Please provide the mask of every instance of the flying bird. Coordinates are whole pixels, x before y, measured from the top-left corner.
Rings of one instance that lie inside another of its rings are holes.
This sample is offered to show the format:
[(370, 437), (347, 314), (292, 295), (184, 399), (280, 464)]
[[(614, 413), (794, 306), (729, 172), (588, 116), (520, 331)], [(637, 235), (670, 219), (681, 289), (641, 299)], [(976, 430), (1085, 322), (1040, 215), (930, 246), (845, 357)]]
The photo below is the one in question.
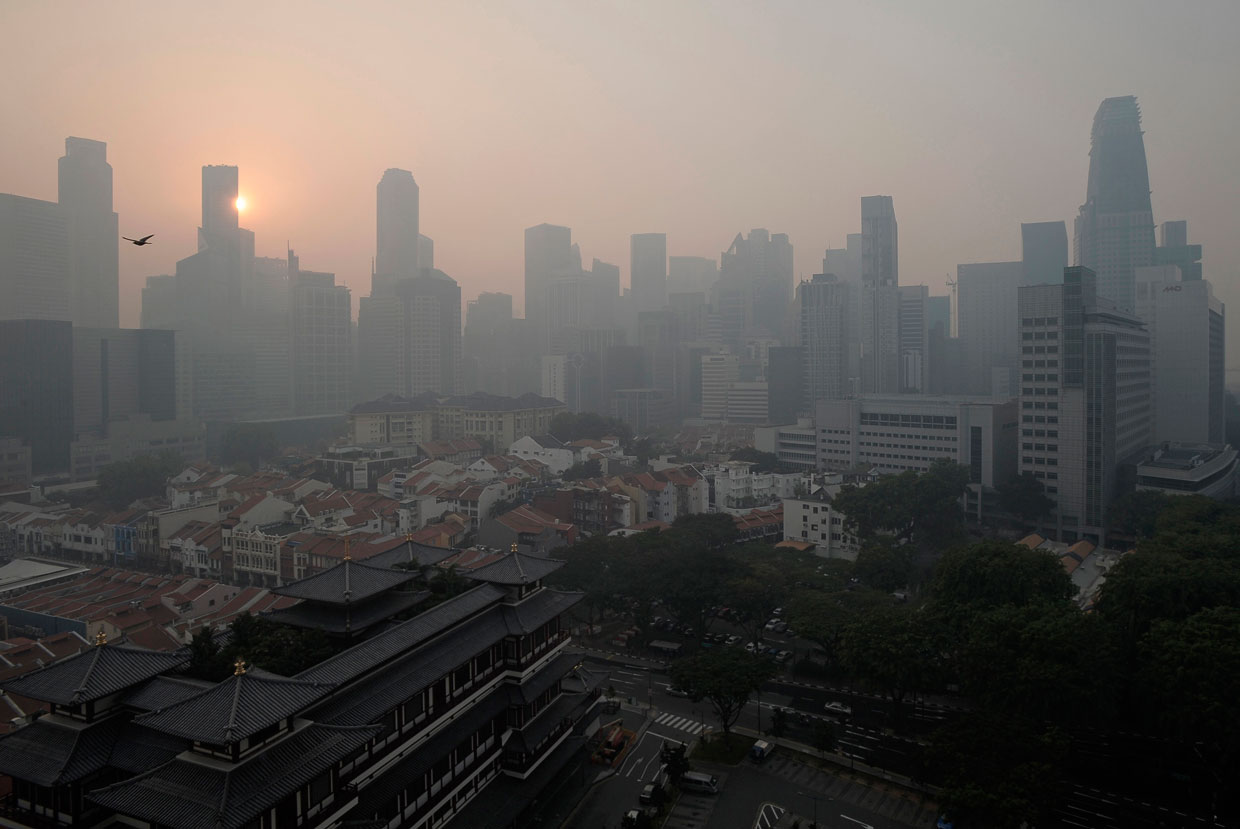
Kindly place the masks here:
[(150, 239), (156, 234), (150, 234), (139, 239), (134, 239), (127, 237), (121, 237), (125, 240), (128, 241), (137, 246), (142, 246), (151, 244)]

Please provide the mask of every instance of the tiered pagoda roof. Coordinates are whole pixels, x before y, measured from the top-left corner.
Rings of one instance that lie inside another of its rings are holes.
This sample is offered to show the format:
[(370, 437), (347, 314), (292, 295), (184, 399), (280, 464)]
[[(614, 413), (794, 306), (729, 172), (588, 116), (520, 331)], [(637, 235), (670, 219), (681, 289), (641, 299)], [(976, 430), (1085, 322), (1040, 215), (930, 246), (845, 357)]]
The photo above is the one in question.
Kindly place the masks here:
[(190, 653), (184, 649), (171, 653), (150, 651), (123, 645), (100, 644), (33, 672), (0, 683), (0, 687), (7, 692), (37, 700), (65, 706), (78, 705), (111, 695), (163, 673), (186, 665), (190, 660)]
[(376, 566), (346, 557), (336, 566), (298, 581), (273, 589), (272, 593), (302, 600), (299, 604), (267, 614), (271, 620), (298, 627), (322, 630), (333, 633), (351, 633), (361, 631), (415, 607), (430, 595), (428, 591), (412, 591), (404, 588), (421, 577), (418, 571)]
[(530, 584), (539, 581), (562, 567), (566, 563), (562, 560), (546, 558), (514, 551), (495, 562), (483, 566), (467, 574), (469, 578), (498, 585), (515, 586)]
[(308, 724), (242, 763), (232, 764), (186, 754), (135, 778), (90, 792), (88, 799), (113, 811), (172, 829), (239, 829), (271, 808), (273, 804), (301, 788), (379, 733), (380, 726), (342, 727)]
[(237, 674), (205, 691), (164, 708), (136, 717), (134, 723), (160, 732), (198, 742), (221, 746), (238, 742), (296, 714), (331, 690), (331, 685), (291, 679), (257, 669), (246, 670), (239, 666)]

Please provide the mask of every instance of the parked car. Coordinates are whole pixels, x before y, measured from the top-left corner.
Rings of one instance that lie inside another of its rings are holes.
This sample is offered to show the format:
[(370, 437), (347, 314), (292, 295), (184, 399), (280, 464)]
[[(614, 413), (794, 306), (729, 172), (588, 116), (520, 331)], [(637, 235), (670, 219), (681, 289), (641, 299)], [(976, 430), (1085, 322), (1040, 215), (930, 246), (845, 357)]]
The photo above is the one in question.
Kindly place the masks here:
[(782, 621), (778, 621), (773, 627), (773, 631), (777, 633), (784, 633), (788, 627), (786, 623)]
[(780, 608), (775, 608), (772, 612), (774, 616), (778, 617), (782, 616), (783, 611), (782, 607), (778, 607)]
[(684, 698), (688, 698), (690, 694), (687, 690), (669, 685), (667, 692), (669, 696)]
[(745, 644), (745, 650), (750, 653), (754, 653), (758, 646), (752, 641)]
[(665, 796), (665, 792), (663, 788), (655, 783), (648, 783), (643, 788), (638, 798), (640, 803), (645, 804), (657, 804), (662, 802)]
[(775, 627), (780, 621), (777, 619), (771, 619), (764, 626), (765, 630), (769, 631), (773, 631)]
[(831, 701), (826, 703), (824, 707), (827, 712), (843, 716), (851, 715), (852, 711), (851, 707), (847, 704), (841, 702)]
[(789, 650), (780, 650), (776, 655), (776, 661), (782, 664), (786, 662), (791, 658), (792, 654)]
[(728, 635), (725, 633), (718, 633), (713, 636), (715, 643), (720, 644), (726, 643), (728, 639)]
[(742, 637), (736, 634), (732, 634), (727, 636), (726, 640), (726, 644), (730, 645), (734, 645), (740, 642)]

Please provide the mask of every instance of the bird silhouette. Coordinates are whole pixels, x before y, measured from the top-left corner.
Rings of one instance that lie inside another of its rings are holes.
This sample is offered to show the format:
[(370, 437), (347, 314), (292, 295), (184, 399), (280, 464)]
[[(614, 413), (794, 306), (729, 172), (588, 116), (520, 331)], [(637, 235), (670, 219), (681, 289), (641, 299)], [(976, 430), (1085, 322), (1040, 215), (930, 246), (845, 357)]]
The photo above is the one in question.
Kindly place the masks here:
[(149, 240), (156, 234), (150, 234), (139, 239), (134, 239), (127, 237), (122, 237), (124, 240), (128, 241), (137, 246), (143, 246), (145, 245), (152, 244)]

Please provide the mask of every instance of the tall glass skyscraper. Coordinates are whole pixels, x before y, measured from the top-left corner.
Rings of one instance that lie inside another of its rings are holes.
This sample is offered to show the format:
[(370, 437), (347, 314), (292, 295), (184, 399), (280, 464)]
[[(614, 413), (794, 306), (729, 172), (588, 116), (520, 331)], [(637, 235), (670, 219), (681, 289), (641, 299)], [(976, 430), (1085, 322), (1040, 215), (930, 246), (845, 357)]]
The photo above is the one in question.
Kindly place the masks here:
[(1097, 294), (1114, 302), (1122, 310), (1131, 311), (1135, 304), (1135, 269), (1154, 262), (1155, 240), (1149, 181), (1139, 107), (1134, 96), (1105, 99), (1096, 113), (1091, 134), (1090, 163), (1086, 199), (1075, 222), (1075, 264), (1089, 268), (1097, 275)]

